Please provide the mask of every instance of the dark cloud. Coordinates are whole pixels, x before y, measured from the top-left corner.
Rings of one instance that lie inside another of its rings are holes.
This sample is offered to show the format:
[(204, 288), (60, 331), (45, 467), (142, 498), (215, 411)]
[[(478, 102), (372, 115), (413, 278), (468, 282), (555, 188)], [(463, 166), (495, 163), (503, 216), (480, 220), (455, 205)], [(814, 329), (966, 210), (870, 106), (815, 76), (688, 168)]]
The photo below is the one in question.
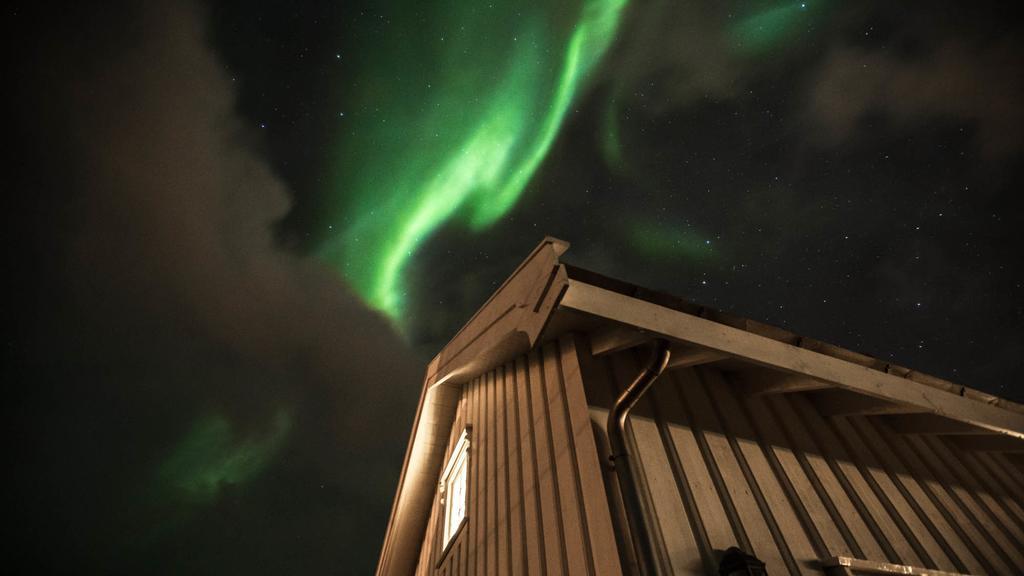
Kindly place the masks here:
[(811, 83), (808, 110), (815, 136), (823, 143), (833, 145), (864, 134), (869, 129), (864, 122), (872, 115), (879, 115), (902, 127), (914, 127), (939, 118), (976, 133), (978, 149), (989, 159), (1000, 159), (1020, 151), (1024, 114), (1019, 106), (1024, 94), (1020, 68), (1021, 46), (1012, 38), (986, 38), (982, 41), (952, 37), (933, 47), (924, 48), (922, 53), (905, 55), (893, 50), (864, 49), (853, 46), (840, 46), (833, 49), (821, 64)]
[[(260, 138), (235, 115), (232, 81), (206, 41), (203, 10), (188, 1), (32, 9), (16, 11), (16, 167), (9, 217), (7, 253), (17, 281), (17, 310), (9, 311), (6, 370), (15, 391), (8, 408), (17, 439), (15, 480), (21, 489), (10, 522), (20, 527), (18, 563), (60, 572), (155, 573), (335, 573), (343, 566), (366, 572), (374, 565), (418, 391), (421, 366), (383, 318), (365, 308), (333, 272), (314, 259), (283, 250), (275, 239), (274, 226), (289, 210), (289, 192), (258, 152)], [(169, 457), (195, 430), (222, 430), (182, 460), (198, 470), (166, 470)], [(212, 497), (197, 498), (190, 474), (209, 472)]]
[[(1001, 160), (1020, 152), (1024, 115), (1018, 103), (1024, 98), (1024, 82), (1019, 65), (1023, 48), (1013, 28), (992, 23), (1009, 16), (984, 3), (976, 7), (962, 5), (932, 10), (903, 7), (894, 10), (890, 3), (872, 3), (844, 6), (814, 3), (805, 10), (782, 14), (787, 8), (737, 3), (674, 2), (653, 0), (632, 3), (623, 24), (620, 39), (597, 82), (609, 84), (614, 107), (624, 123), (631, 114), (665, 118), (702, 101), (750, 100), (776, 83), (790, 84), (790, 106), (803, 108), (800, 120), (813, 143), (832, 147), (879, 129), (871, 120), (879, 117), (908, 132), (941, 120), (976, 135), (976, 147), (987, 160)], [(750, 45), (756, 40), (760, 43), (755, 51)]]

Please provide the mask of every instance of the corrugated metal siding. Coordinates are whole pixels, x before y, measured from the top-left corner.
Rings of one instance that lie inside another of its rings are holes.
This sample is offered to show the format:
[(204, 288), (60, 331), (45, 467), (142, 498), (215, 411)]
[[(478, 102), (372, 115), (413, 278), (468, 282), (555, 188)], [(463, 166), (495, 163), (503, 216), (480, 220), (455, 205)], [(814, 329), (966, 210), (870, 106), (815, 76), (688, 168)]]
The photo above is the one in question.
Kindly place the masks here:
[[(1002, 575), (1024, 573), (1024, 490), (1019, 469), (1002, 454), (964, 451), (942, 437), (895, 434), (879, 419), (866, 416), (824, 417), (806, 393), (755, 397), (743, 393), (744, 383), (709, 366), (669, 371), (660, 378), (632, 419), (632, 434), (642, 468), (641, 482), (645, 485), (656, 544), (663, 568), (673, 574), (716, 574), (720, 551), (737, 545), (766, 561), (769, 574), (821, 574), (819, 561), (834, 555), (966, 573)], [(629, 352), (587, 360), (587, 391), (595, 422), (603, 426), (612, 396), (636, 374), (642, 359)]]
[(435, 502), (422, 547), (416, 574), (471, 575), (621, 575), (616, 546), (574, 341), (568, 336), (484, 374), (465, 385), (445, 457), (446, 462), (459, 435), (466, 426), (471, 427), (468, 520), (446, 555), (441, 556), (439, 500)]

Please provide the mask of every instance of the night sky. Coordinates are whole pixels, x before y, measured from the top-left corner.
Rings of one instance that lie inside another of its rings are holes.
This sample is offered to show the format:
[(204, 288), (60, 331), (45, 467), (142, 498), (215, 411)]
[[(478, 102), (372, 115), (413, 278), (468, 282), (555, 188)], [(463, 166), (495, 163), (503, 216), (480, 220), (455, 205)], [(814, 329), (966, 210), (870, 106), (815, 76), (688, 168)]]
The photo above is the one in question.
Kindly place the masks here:
[(569, 262), (1015, 400), (1024, 402), (1024, 289), (1022, 188), (1022, 30), (1003, 3), (580, 1), (576, 2), (169, 2), (7, 7), (12, 181), (4, 195), (8, 299), (4, 367), (7, 386), (10, 562), (35, 566), (32, 573), (367, 574), (374, 568), (420, 389), (423, 366), (546, 234), (570, 241)]

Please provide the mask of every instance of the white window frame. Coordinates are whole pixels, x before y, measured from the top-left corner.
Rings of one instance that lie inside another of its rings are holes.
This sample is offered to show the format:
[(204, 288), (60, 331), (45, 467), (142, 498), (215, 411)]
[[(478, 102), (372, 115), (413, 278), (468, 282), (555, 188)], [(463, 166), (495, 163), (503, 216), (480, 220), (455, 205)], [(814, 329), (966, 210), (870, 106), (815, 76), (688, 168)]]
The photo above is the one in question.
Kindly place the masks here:
[(468, 503), (468, 477), (470, 440), (469, 435), (470, 429), (466, 427), (461, 434), (444, 469), (439, 485), (442, 508), (442, 550), (446, 550), (459, 531), (462, 525), (467, 521)]

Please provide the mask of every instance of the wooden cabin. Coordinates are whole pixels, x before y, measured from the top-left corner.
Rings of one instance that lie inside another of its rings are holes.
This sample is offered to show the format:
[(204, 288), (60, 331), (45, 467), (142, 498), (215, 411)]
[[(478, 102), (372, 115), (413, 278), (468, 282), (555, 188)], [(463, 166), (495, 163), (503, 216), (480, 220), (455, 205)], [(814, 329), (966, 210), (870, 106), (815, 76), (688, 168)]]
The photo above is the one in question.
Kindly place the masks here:
[[(622, 282), (561, 262), (567, 243), (546, 238), (429, 364), (377, 572), (378, 576), (445, 575), (810, 574), (1024, 575), (1024, 411), (1020, 405), (896, 365)], [(645, 387), (625, 422), (625, 452), (610, 459), (610, 413), (634, 386)]]

